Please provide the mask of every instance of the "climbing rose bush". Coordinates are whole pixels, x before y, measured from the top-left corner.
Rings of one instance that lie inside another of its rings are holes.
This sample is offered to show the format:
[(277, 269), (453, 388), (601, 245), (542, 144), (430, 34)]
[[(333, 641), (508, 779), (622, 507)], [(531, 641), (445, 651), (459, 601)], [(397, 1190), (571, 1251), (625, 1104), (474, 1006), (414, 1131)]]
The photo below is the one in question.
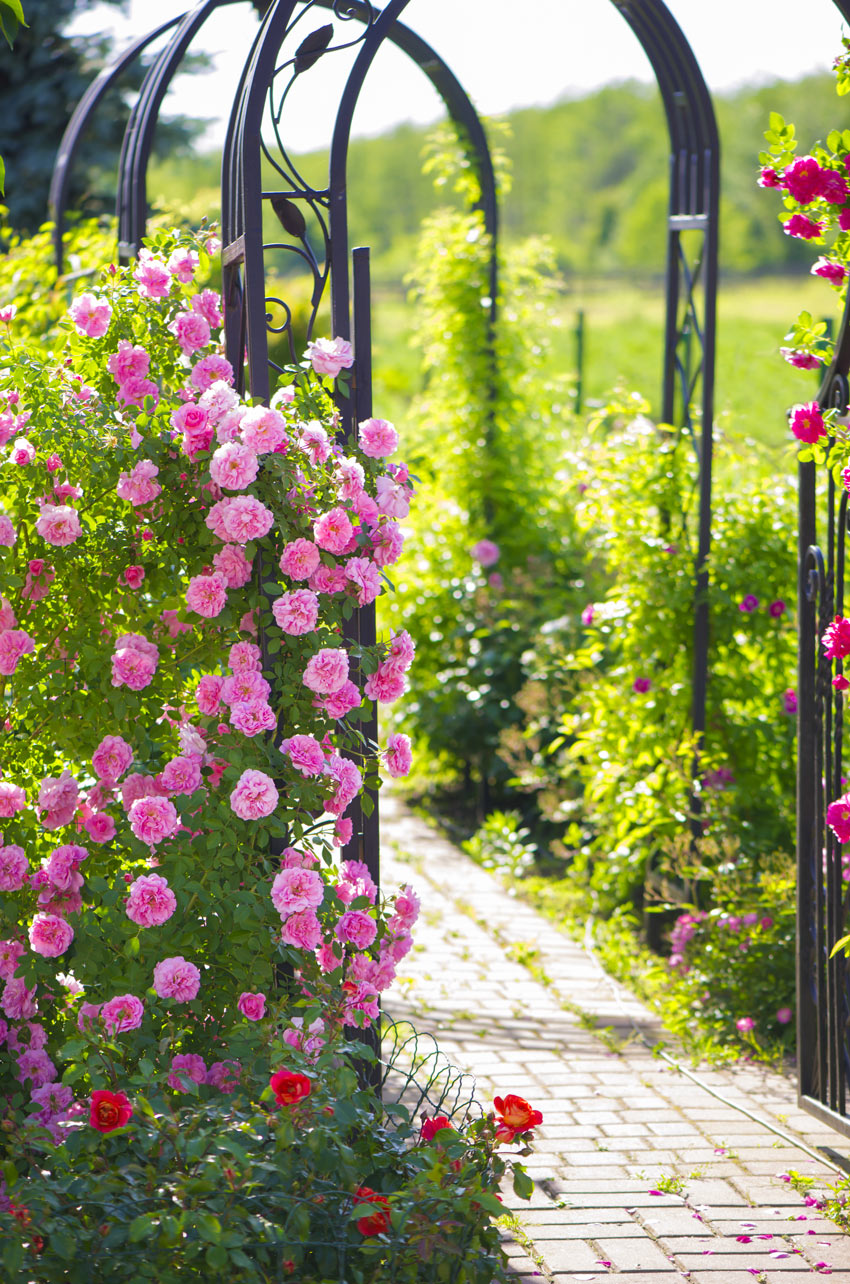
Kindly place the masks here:
[[(316, 341), (311, 359), (285, 372), (270, 406), (254, 405), (239, 392), (218, 340), (222, 321), (219, 295), (202, 284), (216, 245), (210, 237), (162, 233), (126, 268), (109, 267), (70, 303), (60, 342), (50, 352), (16, 338), (13, 309), (0, 330), (0, 684), (3, 712), (0, 788), (0, 1080), (9, 1118), (60, 1137), (86, 1120), (103, 1133), (125, 1127), (132, 1115), (124, 1083), (135, 1074), (174, 1097), (203, 1085), (222, 1095), (232, 1092), (245, 1066), (268, 1057), (269, 1031), (285, 1032), (290, 1046), (318, 1048), (377, 1017), (379, 999), (409, 947), (419, 904), (410, 889), (384, 902), (359, 855), (351, 804), (378, 783), (378, 750), (358, 730), (372, 700), (391, 702), (404, 692), (414, 646), (402, 631), (369, 648), (349, 645), (344, 625), (356, 609), (379, 596), (403, 543), (396, 519), (407, 511), (412, 489), (404, 464), (388, 460), (398, 439), (386, 421), (366, 420), (362, 442), (340, 442), (332, 379), (352, 361), (342, 341)], [(397, 733), (387, 747), (389, 773), (399, 775), (410, 766), (409, 741)]]

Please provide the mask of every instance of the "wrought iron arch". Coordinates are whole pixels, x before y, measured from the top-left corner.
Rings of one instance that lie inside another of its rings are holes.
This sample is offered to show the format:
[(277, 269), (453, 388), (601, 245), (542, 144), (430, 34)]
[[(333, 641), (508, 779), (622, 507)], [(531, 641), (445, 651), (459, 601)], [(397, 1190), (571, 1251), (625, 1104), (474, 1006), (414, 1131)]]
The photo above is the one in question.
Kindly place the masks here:
[[(833, 666), (818, 643), (835, 615), (845, 610), (845, 556), (850, 523), (847, 491), (830, 475), (821, 487), (814, 462), (799, 464), (798, 495), (798, 612), (797, 877), (797, 993), (798, 1099), (802, 1107), (850, 1136), (850, 961), (841, 950), (832, 958), (833, 946), (847, 932), (850, 919), (850, 884), (844, 881), (845, 870), (842, 847), (825, 822), (828, 805), (846, 792), (844, 753), (844, 693), (832, 686)], [(850, 408), (850, 301), (848, 297), (836, 339), (833, 360), (823, 376), (817, 396), (818, 403), (846, 417)], [(844, 19), (850, 24), (850, 0), (833, 0)], [(839, 677), (846, 664), (839, 659), (834, 668)]]

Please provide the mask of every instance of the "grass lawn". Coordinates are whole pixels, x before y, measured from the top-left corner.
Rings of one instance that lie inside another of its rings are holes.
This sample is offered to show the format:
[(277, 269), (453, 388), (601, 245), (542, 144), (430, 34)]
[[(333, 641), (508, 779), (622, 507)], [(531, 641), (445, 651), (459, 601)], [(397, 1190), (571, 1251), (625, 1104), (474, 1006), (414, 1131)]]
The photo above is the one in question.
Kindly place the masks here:
[[(787, 406), (813, 397), (817, 387), (816, 375), (791, 369), (777, 352), (789, 325), (803, 307), (816, 316), (838, 316), (837, 297), (824, 282), (806, 275), (799, 278), (761, 278), (721, 284), (718, 299), (718, 340), (715, 427), (734, 438), (752, 439), (768, 450), (778, 464), (793, 465), (785, 417)], [(644, 289), (625, 283), (591, 281), (573, 285), (564, 297), (552, 335), (552, 371), (575, 372), (575, 325), (579, 308), (585, 313), (584, 401), (600, 403), (617, 383), (642, 392), (658, 411), (662, 367), (663, 287)], [(406, 405), (422, 385), (418, 354), (410, 342), (412, 309), (400, 290), (377, 287), (374, 296), (375, 411), (404, 425)]]

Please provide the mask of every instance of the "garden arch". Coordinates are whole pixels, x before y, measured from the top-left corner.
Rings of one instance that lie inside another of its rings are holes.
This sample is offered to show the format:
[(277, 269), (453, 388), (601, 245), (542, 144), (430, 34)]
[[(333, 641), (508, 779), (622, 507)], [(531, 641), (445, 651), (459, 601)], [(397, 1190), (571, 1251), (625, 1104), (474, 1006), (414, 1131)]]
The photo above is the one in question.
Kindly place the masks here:
[[(496, 239), (498, 216), (492, 162), (481, 122), (462, 86), (436, 52), (399, 20), (410, 0), (393, 0), (382, 10), (365, 0), (251, 0), (263, 17), (236, 94), (224, 151), (222, 177), (222, 219), (226, 341), (229, 358), (254, 397), (269, 399), (269, 333), (290, 333), (291, 313), (285, 301), (266, 293), (266, 252), (293, 252), (309, 265), (314, 281), (311, 327), (328, 285), (333, 334), (354, 340), (355, 362), (350, 395), (339, 398), (344, 432), (371, 413), (369, 250), (358, 249), (349, 257), (346, 168), (351, 126), (358, 97), (379, 47), (387, 40), (398, 46), (429, 77), (464, 139), (480, 179), (485, 227), (492, 239), (490, 308), (496, 307)], [(670, 139), (670, 170), (662, 420), (687, 426), (694, 443), (699, 472), (700, 504), (694, 632), (692, 719), (697, 737), (704, 733), (709, 639), (707, 560), (710, 546), (719, 187), (719, 139), (710, 95), (690, 45), (663, 0), (611, 0), (636, 35), (653, 68), (664, 105)], [(125, 132), (118, 182), (119, 252), (125, 261), (135, 253), (143, 235), (147, 213), (146, 175), (160, 104), (191, 43), (213, 10), (237, 0), (203, 0), (192, 10), (164, 24), (119, 55), (94, 83), (74, 114), (61, 145), (51, 191), (56, 230), (57, 263), (61, 271), (61, 237), (70, 172), (79, 139), (107, 89), (149, 44), (173, 28), (171, 37), (149, 69)], [(331, 145), (328, 185), (319, 190), (306, 183), (289, 157), (280, 123), (290, 89), (321, 57), (350, 46), (359, 47), (340, 100)], [(370, 818), (356, 816), (356, 854), (378, 873), (377, 809)], [(352, 625), (353, 635), (366, 641), (374, 635), (374, 609), (366, 607)], [(287, 240), (264, 241), (263, 210), (269, 204)], [(361, 30), (335, 44), (335, 23), (359, 23)], [(264, 111), (271, 104), (272, 139), (263, 138)], [(323, 258), (314, 253), (307, 220), (311, 217)], [(264, 188), (263, 163), (273, 175), (274, 191)], [(375, 725), (363, 725), (364, 734), (374, 735)], [(310, 29), (310, 16), (326, 19)]]

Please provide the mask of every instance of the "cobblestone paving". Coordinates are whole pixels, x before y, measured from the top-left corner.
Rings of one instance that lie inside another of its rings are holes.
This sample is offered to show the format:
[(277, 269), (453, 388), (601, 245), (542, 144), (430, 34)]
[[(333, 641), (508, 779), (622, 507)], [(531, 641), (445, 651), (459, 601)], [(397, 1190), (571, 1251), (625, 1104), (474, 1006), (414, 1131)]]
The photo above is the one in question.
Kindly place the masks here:
[[(505, 1195), (520, 1224), (506, 1244), (518, 1284), (623, 1278), (644, 1284), (800, 1284), (822, 1274), (850, 1284), (850, 1241), (777, 1176), (789, 1167), (824, 1181), (835, 1180), (835, 1170), (817, 1159), (818, 1146), (846, 1155), (848, 1142), (798, 1108), (792, 1079), (762, 1068), (698, 1069), (699, 1084), (657, 1056), (646, 1046), (664, 1034), (654, 1015), (603, 972), (594, 958), (392, 798), (382, 797), (382, 878), (386, 891), (410, 881), (423, 898), (413, 949), (384, 1005), (390, 1017), (434, 1034), (448, 1059), (476, 1076), (479, 1100), (489, 1105), (493, 1095), (517, 1091), (545, 1115), (527, 1166), (537, 1185), (530, 1204)], [(683, 1194), (658, 1193), (670, 1177), (683, 1178)]]

